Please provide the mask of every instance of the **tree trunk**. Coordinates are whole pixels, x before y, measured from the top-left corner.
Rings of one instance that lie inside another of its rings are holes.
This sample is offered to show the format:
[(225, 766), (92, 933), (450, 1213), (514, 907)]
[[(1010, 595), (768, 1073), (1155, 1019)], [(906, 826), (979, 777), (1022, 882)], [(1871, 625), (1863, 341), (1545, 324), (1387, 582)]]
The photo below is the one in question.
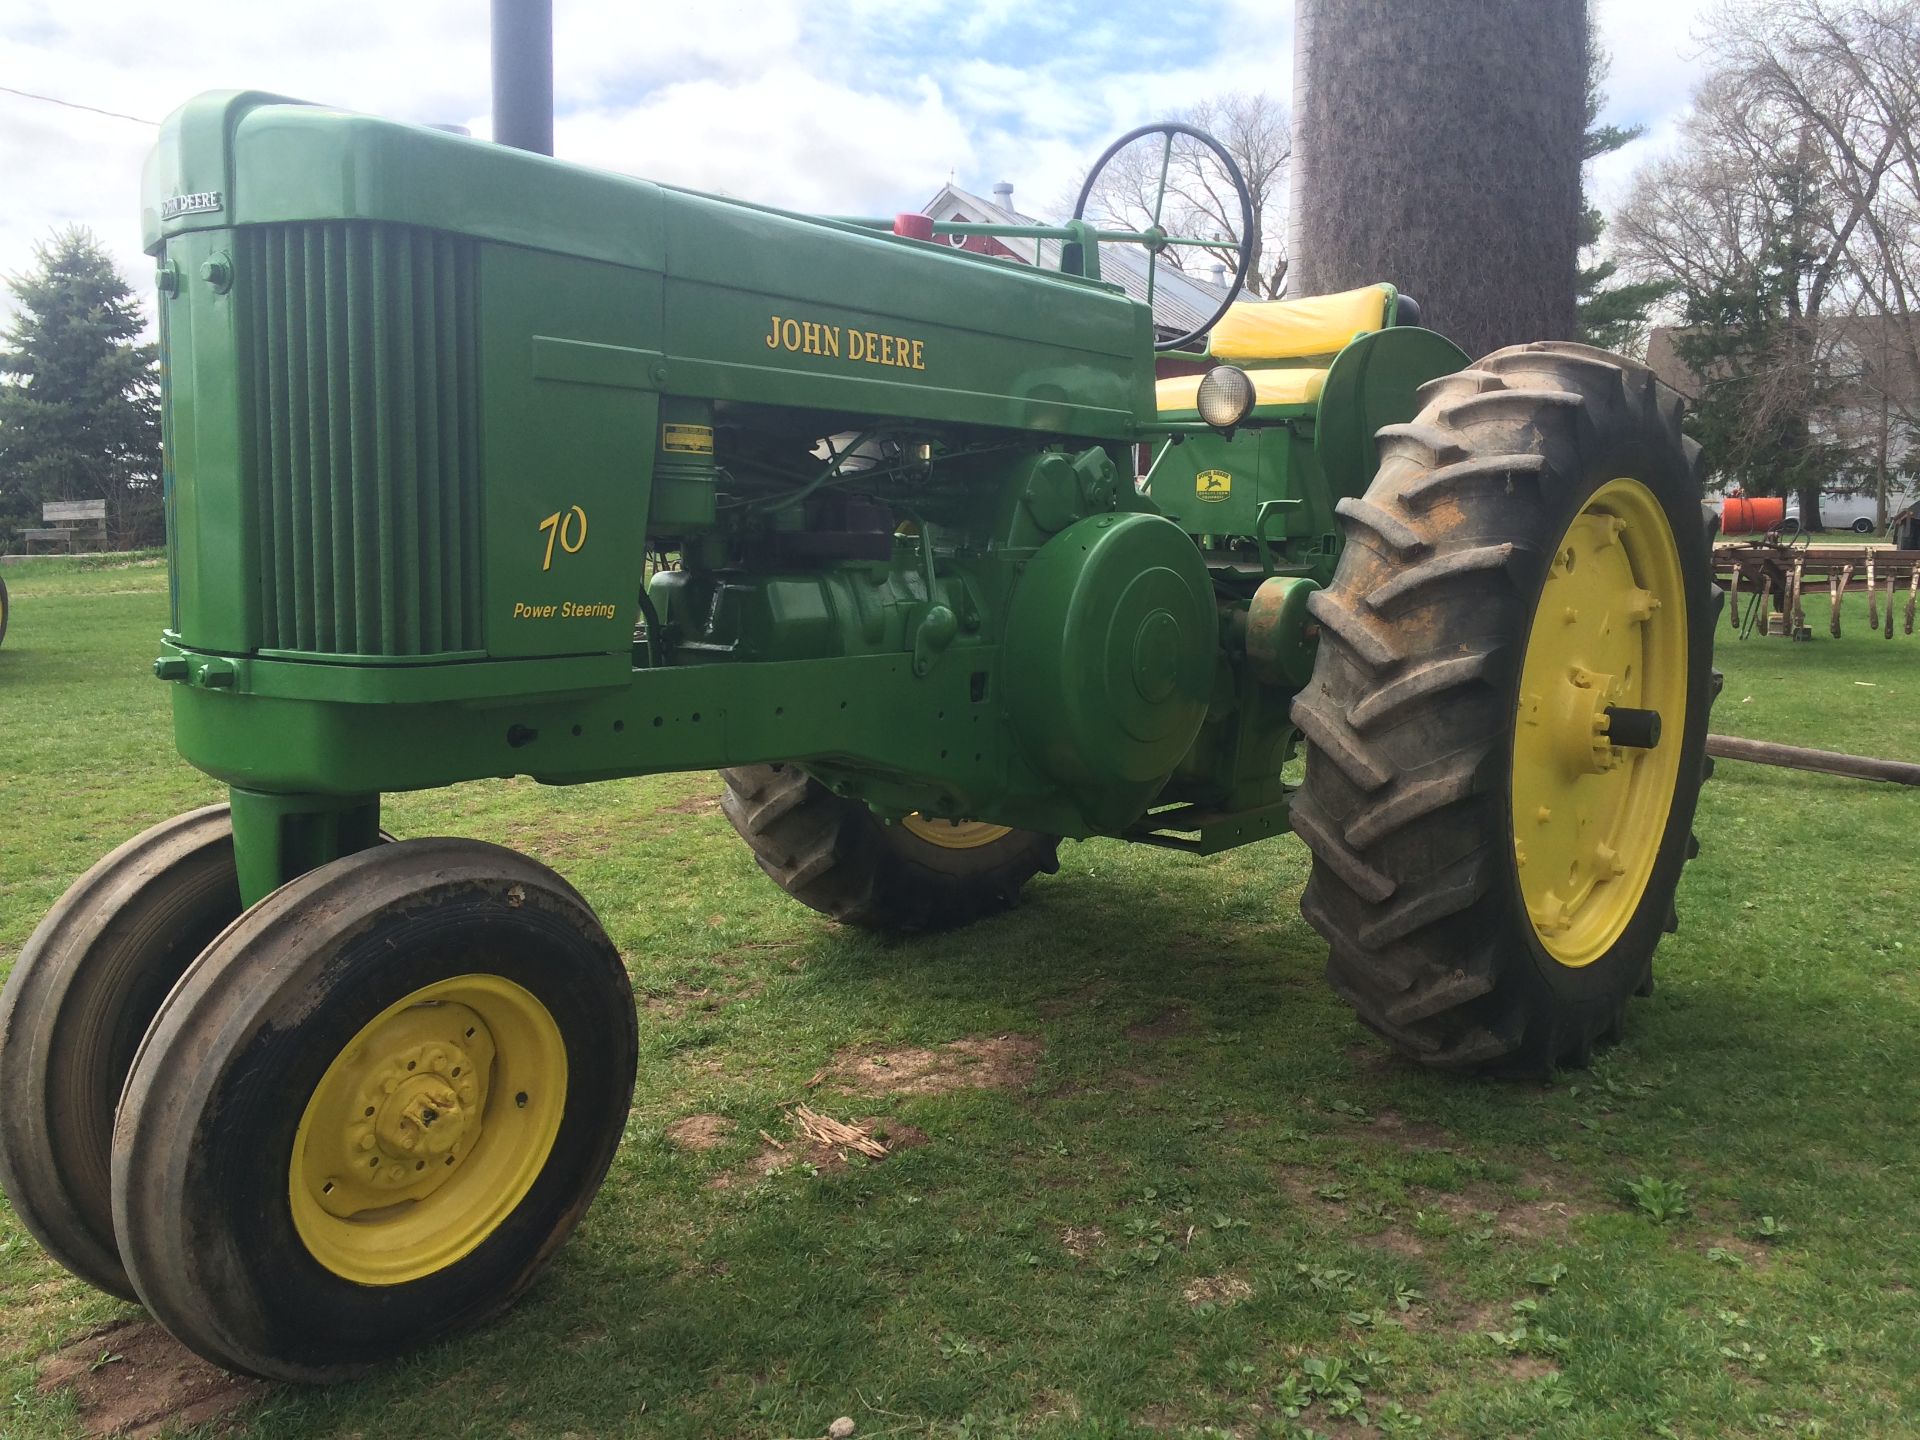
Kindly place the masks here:
[(1293, 293), (1308, 296), (1387, 279), (1423, 303), (1424, 321), (1476, 356), (1510, 343), (1574, 336), (1587, 21), (1586, 0), (1296, 0), (1292, 234)]
[(1820, 511), (1821, 487), (1817, 481), (1798, 486), (1796, 492), (1800, 500), (1801, 516), (1801, 529), (1808, 534), (1824, 531), (1825, 527)]

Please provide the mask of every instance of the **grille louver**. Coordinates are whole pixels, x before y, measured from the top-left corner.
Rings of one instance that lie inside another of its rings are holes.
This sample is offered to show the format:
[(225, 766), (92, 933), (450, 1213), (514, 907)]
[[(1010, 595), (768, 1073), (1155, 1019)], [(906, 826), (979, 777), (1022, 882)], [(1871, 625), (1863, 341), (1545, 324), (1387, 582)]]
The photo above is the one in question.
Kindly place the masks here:
[(366, 657), (420, 657), (475, 650), (479, 644), (480, 507), (473, 251), (469, 242), (421, 230), (360, 222), (249, 227), (237, 233), (237, 288), (250, 302), (250, 401), (262, 566), (262, 649)]

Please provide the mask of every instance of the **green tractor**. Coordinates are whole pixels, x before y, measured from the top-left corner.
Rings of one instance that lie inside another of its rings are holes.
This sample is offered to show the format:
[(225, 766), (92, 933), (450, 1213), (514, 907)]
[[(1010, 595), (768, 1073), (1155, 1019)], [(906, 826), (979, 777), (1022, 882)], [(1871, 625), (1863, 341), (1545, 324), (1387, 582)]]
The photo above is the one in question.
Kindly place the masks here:
[[(146, 174), (146, 240), (158, 263), (172, 609), (154, 670), (171, 691), (177, 748), (231, 797), (133, 838), (76, 881), (25, 946), (0, 1001), (0, 1181), (23, 1223), (75, 1274), (144, 1306), (190, 1347), (226, 1368), (301, 1382), (348, 1377), (499, 1312), (525, 1288), (583, 1215), (621, 1137), (637, 1063), (636, 1012), (623, 962), (586, 901), (550, 868), (491, 843), (382, 835), (381, 794), (512, 775), (558, 785), (703, 768), (722, 772), (725, 812), (775, 884), (842, 922), (897, 931), (951, 926), (1009, 906), (1065, 839), (1100, 835), (1206, 854), (1295, 831), (1313, 853), (1303, 910), (1330, 945), (1329, 978), (1365, 1022), (1418, 1063), (1453, 1071), (1546, 1072), (1616, 1035), (1672, 913), (1703, 771), (1715, 599), (1694, 457), (1675, 396), (1635, 363), (1573, 344), (1525, 344), (1471, 363), (1388, 285), (1307, 301), (1227, 304), (1195, 333), (1155, 327), (1153, 266), (1179, 236), (1072, 221), (992, 232), (1034, 241), (1055, 266), (1022, 266), (943, 243), (981, 227), (810, 217), (562, 164), (545, 155), (247, 92), (196, 98), (167, 120)], [(1101, 274), (1123, 244), (1147, 253), (1144, 297)]]

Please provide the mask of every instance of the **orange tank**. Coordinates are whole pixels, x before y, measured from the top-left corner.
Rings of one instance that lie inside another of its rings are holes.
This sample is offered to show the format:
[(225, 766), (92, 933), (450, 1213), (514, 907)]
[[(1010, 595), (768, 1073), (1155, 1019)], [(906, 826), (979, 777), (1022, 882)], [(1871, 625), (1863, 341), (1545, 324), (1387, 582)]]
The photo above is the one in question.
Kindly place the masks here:
[(1739, 495), (1728, 495), (1722, 502), (1722, 532), (1728, 534), (1757, 533), (1781, 528), (1785, 517), (1785, 501), (1783, 497), (1747, 497)]

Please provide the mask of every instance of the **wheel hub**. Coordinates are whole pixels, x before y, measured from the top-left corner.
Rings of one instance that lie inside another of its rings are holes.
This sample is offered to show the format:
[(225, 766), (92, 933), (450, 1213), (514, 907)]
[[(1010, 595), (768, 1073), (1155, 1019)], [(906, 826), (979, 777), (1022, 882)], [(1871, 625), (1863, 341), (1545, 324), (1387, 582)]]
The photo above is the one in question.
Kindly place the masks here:
[(1514, 732), (1512, 804), (1515, 864), (1534, 931), (1553, 958), (1572, 967), (1592, 963), (1616, 940), (1636, 912), (1660, 846), (1678, 772), (1678, 738), (1661, 745), (1660, 730), (1684, 719), (1687, 669), (1682, 574), (1671, 529), (1653, 494), (1637, 481), (1622, 479), (1600, 487), (1574, 519), (1556, 550), (1539, 598), (1525, 656)]
[(428, 987), (382, 1013), (360, 1031), (329, 1067), (307, 1104), (295, 1141), (288, 1182), (296, 1228), (314, 1256), (335, 1273), (363, 1284), (396, 1283), (441, 1268), (479, 1244), (525, 1194), (557, 1135), (565, 1096), (566, 1052), (550, 1016), (526, 990), (498, 977), (476, 974)]
[(389, 1157), (404, 1160), (418, 1155), (434, 1158), (450, 1153), (462, 1138), (471, 1112), (463, 1108), (460, 1094), (448, 1080), (438, 1073), (411, 1077), (402, 1082), (379, 1111), (374, 1128), (379, 1150)]
[(373, 1026), (345, 1056), (323, 1089), (337, 1122), (333, 1136), (309, 1136), (307, 1178), (319, 1207), (341, 1219), (404, 1199), (423, 1199), (442, 1186), (483, 1135), (488, 1073), (495, 1051), (492, 1037), (480, 1015), (465, 1005), (418, 1005)]
[(937, 819), (915, 812), (902, 819), (902, 826), (916, 837), (946, 849), (964, 850), (978, 848), (991, 844), (1011, 833), (1010, 827), (979, 821)]

